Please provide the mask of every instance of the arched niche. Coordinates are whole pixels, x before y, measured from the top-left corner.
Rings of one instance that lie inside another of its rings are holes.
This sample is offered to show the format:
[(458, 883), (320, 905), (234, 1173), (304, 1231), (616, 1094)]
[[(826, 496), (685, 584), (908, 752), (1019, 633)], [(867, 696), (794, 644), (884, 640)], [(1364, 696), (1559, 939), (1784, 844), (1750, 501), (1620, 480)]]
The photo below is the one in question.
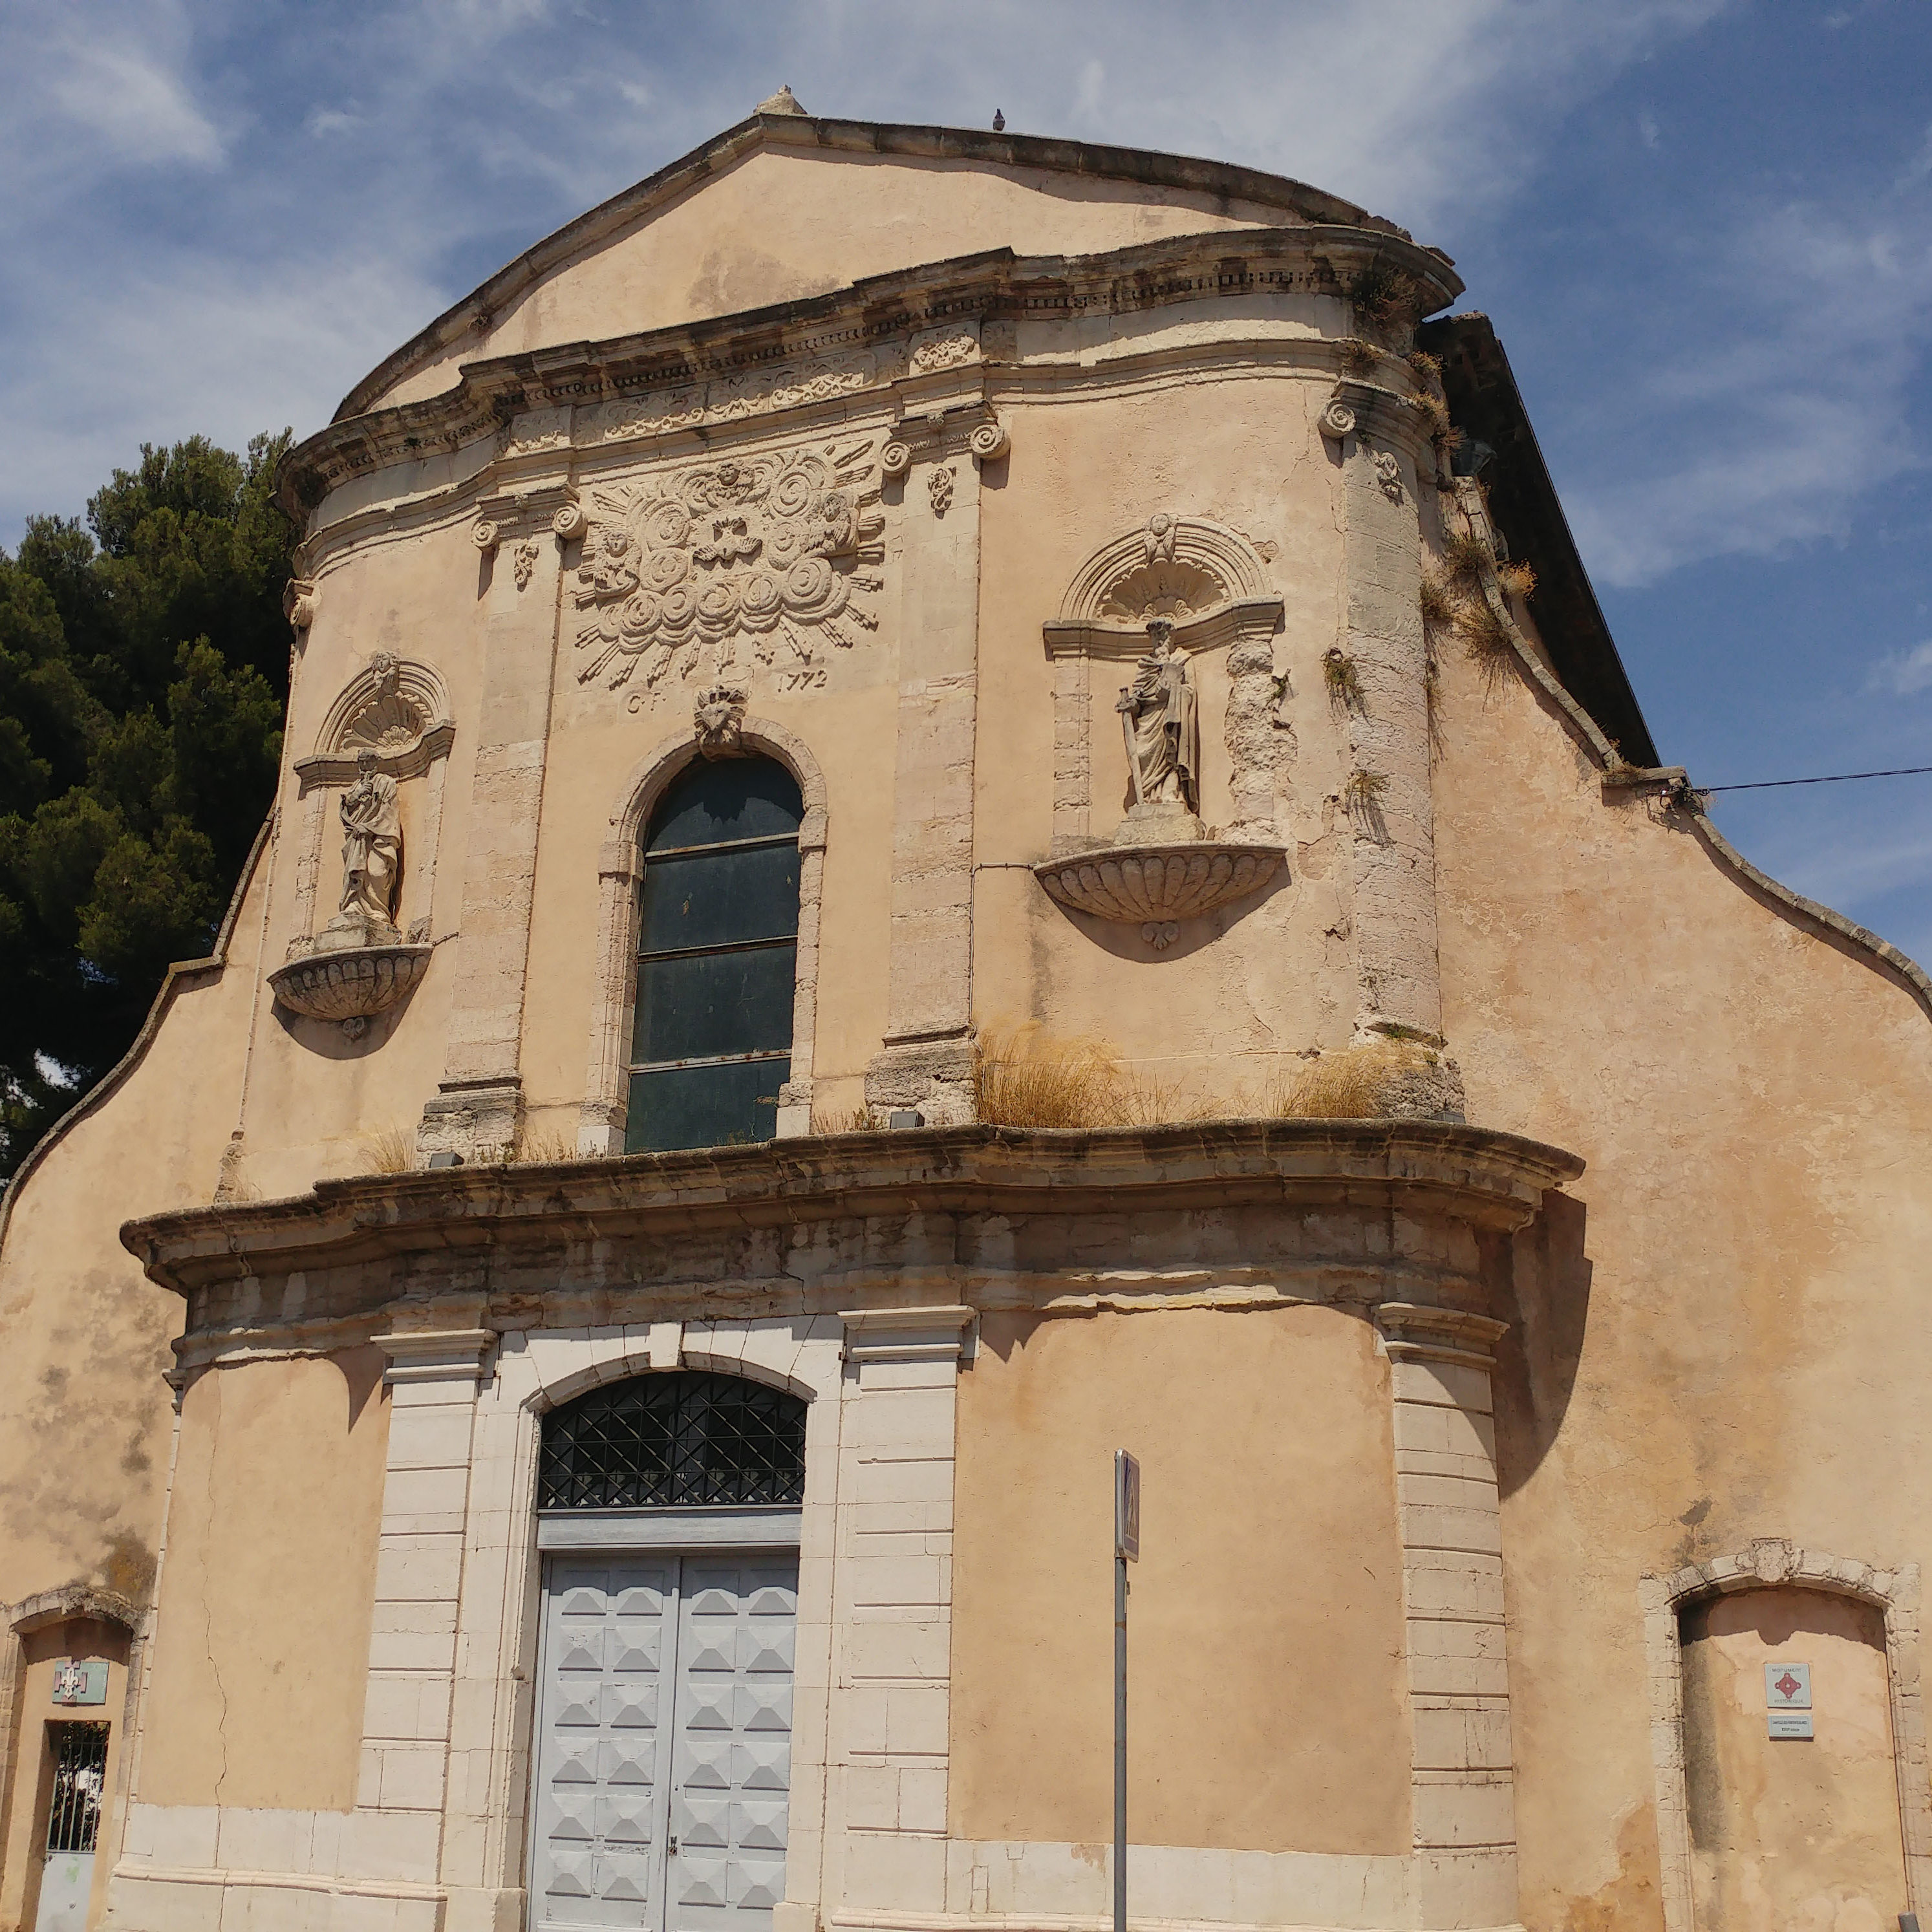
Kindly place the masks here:
[(1150, 620), (1171, 622), (1174, 650), (1186, 658), (1226, 650), (1229, 691), (1222, 730), (1228, 756), (1233, 802), (1232, 838), (1272, 841), (1275, 830), (1273, 641), (1284, 617), (1284, 600), (1269, 586), (1264, 560), (1240, 533), (1205, 519), (1159, 511), (1141, 528), (1114, 538), (1091, 554), (1071, 580), (1057, 615), (1042, 626), (1045, 646), (1054, 668), (1055, 743), (1060, 765), (1054, 802), (1053, 850), (1056, 856), (1079, 852), (1108, 827), (1095, 824), (1093, 796), (1094, 664), (1130, 667), (1148, 651)]
[(332, 896), (322, 890), (329, 802), (356, 779), (359, 754), (373, 753), (376, 766), (407, 790), (409, 781), (425, 780), (420, 798), (406, 808), (402, 896), (395, 924), (407, 935), (427, 939), (431, 917), (448, 760), (455, 732), (446, 686), (434, 667), (380, 650), (338, 693), (319, 730), (313, 752), (294, 763), (302, 808), (290, 958), (310, 950), (320, 927), (333, 911)]
[(1882, 1618), (1892, 1750), (1908, 1910), (1922, 1914), (1932, 1901), (1932, 1808), (1920, 1671), (1918, 1565), (1908, 1563), (1889, 1570), (1782, 1538), (1757, 1538), (1747, 1548), (1641, 1580), (1639, 1595), (1644, 1620), (1665, 1932), (1696, 1932), (1695, 1889), (1686, 1753), (1683, 1652), (1684, 1616), (1722, 1598), (1766, 1590), (1816, 1592), (1870, 1606)]

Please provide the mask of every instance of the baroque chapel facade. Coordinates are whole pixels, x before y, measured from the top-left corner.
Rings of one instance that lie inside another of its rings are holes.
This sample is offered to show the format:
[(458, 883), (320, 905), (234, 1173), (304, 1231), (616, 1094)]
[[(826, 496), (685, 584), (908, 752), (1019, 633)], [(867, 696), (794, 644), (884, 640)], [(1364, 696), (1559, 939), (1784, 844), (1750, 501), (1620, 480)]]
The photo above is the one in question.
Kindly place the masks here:
[[(176, 966), (134, 1049), (25, 1162), (1, 1210), (0, 1923), (46, 1932), (1098, 1932), (1111, 1900), (1113, 1452), (1144, 1472), (1130, 1701), (1132, 1916), (1161, 1928), (1880, 1928), (1932, 1904), (1918, 1586), (1932, 1514), (1924, 1475), (1932, 982), (1895, 950), (1752, 868), (1651, 744), (1492, 332), (1442, 253), (1332, 195), (1241, 168), (1068, 142), (814, 118), (787, 95), (525, 254), (382, 364), (286, 463), (283, 496), (302, 527), (286, 754), (276, 803), (209, 956)], [(987, 1077), (1000, 1051), (1104, 1038), (1124, 1061), (1142, 1125), (1056, 1130), (998, 1124)], [(1312, 1117), (1280, 1097), (1351, 1068), (1378, 1070), (1374, 1100)]]

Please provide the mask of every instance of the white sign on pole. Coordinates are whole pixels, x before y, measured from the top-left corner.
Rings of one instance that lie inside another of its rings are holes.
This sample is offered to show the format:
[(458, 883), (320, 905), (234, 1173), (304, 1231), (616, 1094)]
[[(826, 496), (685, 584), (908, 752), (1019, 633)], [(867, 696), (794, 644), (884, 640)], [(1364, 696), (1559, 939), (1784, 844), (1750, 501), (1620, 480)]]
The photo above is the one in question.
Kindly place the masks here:
[(1140, 1511), (1140, 1468), (1136, 1458), (1124, 1450), (1116, 1454), (1115, 1512), (1116, 1524), (1115, 1554), (1130, 1560), (1137, 1560), (1139, 1552)]

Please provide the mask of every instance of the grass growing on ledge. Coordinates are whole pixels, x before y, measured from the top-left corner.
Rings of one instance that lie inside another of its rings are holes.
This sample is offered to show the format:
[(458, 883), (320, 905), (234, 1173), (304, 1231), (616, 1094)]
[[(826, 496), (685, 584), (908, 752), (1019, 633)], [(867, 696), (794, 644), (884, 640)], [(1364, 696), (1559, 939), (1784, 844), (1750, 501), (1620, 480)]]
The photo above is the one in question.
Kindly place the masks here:
[(551, 1165), (572, 1162), (586, 1157), (580, 1154), (573, 1139), (561, 1131), (552, 1129), (536, 1133), (526, 1127), (520, 1132), (512, 1160), (514, 1165)]
[(884, 1130), (887, 1123), (882, 1110), (865, 1104), (838, 1110), (814, 1111), (810, 1130), (814, 1136), (832, 1136)]
[(1278, 1118), (1344, 1119), (1389, 1118), (1395, 1088), (1406, 1078), (1437, 1064), (1436, 1054), (1415, 1042), (1394, 1040), (1352, 1047), (1321, 1056), (1276, 1091), (1270, 1111)]
[(976, 1047), (974, 1081), (976, 1114), (982, 1124), (1016, 1127), (1077, 1130), (1124, 1126), (1154, 1126), (1210, 1118), (1216, 1110), (1189, 1099), (1180, 1080), (1130, 1072), (1111, 1042), (1095, 1037), (1058, 1038), (1030, 1023), (984, 1028)]

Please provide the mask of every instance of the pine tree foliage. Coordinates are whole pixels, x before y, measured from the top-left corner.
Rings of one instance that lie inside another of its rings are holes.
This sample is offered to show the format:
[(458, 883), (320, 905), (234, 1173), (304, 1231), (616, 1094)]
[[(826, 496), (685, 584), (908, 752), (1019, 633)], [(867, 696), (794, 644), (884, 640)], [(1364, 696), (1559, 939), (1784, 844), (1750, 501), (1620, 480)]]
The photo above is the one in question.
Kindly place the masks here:
[(286, 688), (289, 631), (280, 608), (295, 532), (273, 500), (274, 475), (290, 436), (256, 436), (241, 458), (196, 436), (164, 450), (144, 445), (136, 469), (116, 471), (79, 519), (31, 518), (16, 556), (0, 551), (0, 948), (8, 996), (0, 1005), (0, 1174), (10, 1174), (46, 1127), (123, 1054), (134, 1037), (171, 960), (204, 956), (273, 794)]

